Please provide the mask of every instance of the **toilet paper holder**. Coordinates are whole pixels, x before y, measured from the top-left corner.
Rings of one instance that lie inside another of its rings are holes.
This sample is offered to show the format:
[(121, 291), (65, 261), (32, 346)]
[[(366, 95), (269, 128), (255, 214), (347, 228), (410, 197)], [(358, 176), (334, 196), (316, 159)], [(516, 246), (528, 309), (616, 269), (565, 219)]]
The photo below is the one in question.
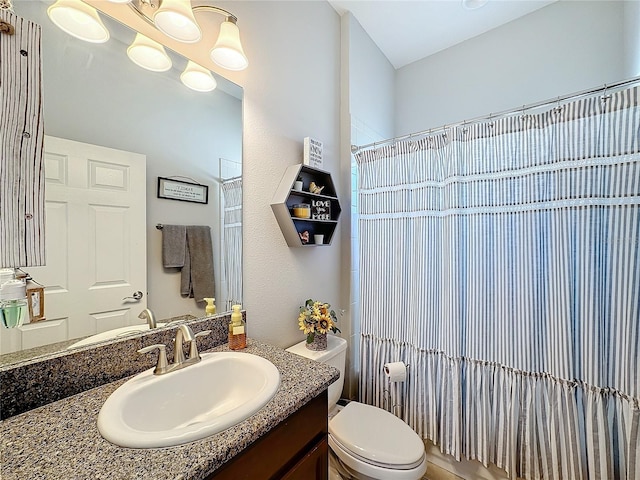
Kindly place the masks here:
[[(404, 403), (393, 403), (391, 388), (394, 383), (395, 385), (396, 402), (401, 398), (402, 392), (399, 384), (403, 383), (408, 379), (407, 372), (409, 370), (410, 364), (404, 364), (404, 362), (399, 361), (392, 364), (386, 364), (382, 367), (388, 381), (388, 387), (383, 390), (383, 408), (389, 410), (386, 405), (390, 405), (390, 410), (393, 414), (402, 418)], [(404, 372), (400, 372), (398, 369), (401, 363), (404, 368)], [(398, 407), (400, 410), (400, 415), (395, 414)]]
[(404, 382), (407, 378), (407, 374), (410, 364), (406, 364), (402, 361), (398, 361), (394, 362), (384, 363), (383, 370), (386, 376), (390, 383), (397, 382)]

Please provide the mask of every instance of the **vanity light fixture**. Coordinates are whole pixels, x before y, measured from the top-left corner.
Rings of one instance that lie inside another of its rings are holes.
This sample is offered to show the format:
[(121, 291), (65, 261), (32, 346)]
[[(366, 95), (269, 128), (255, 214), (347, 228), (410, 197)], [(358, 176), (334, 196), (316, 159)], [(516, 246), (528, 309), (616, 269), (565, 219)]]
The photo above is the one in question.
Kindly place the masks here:
[(79, 0), (58, 0), (47, 9), (47, 14), (54, 24), (67, 33), (79, 39), (93, 43), (105, 43), (110, 37), (109, 32), (102, 22), (96, 10), (92, 7)]
[(137, 32), (134, 42), (128, 47), (127, 52), (128, 57), (137, 65), (148, 70), (155, 72), (163, 72), (169, 70), (173, 63), (161, 44)]
[[(202, 31), (195, 18), (194, 13), (201, 12), (212, 12), (224, 16), (225, 20), (221, 23), (218, 38), (210, 52), (211, 60), (223, 68), (234, 71), (244, 70), (249, 64), (242, 47), (236, 16), (223, 9), (212, 5), (191, 6), (191, 0), (108, 0), (113, 3), (128, 4), (137, 15), (164, 34), (182, 43), (196, 43), (202, 38)], [(47, 11), (50, 18), (57, 26), (67, 33), (77, 38), (94, 43), (106, 42), (109, 38), (109, 33), (100, 18), (96, 9), (80, 0), (57, 0)], [(127, 50), (127, 54), (132, 61), (143, 68), (156, 72), (168, 71), (172, 66), (170, 58), (161, 44), (138, 32), (134, 41)], [(180, 78), (187, 87), (202, 92), (210, 91), (216, 88), (216, 81), (209, 70), (190, 61)]]
[[(235, 71), (244, 70), (248, 65), (248, 61), (241, 44), (239, 30), (237, 26), (237, 17), (226, 10), (212, 5), (205, 5), (191, 6), (191, 0), (128, 0), (130, 7), (142, 18), (148, 23), (169, 37), (184, 43), (196, 43), (202, 38), (202, 31), (195, 18), (195, 13), (204, 12), (212, 12), (224, 16), (225, 20), (221, 24), (218, 37), (210, 53), (211, 60), (223, 68)], [(109, 0), (113, 2), (121, 2), (124, 0)]]
[(186, 68), (180, 77), (181, 80), (184, 85), (193, 90), (200, 92), (206, 92), (214, 90), (217, 86), (217, 82), (209, 70), (190, 60)]

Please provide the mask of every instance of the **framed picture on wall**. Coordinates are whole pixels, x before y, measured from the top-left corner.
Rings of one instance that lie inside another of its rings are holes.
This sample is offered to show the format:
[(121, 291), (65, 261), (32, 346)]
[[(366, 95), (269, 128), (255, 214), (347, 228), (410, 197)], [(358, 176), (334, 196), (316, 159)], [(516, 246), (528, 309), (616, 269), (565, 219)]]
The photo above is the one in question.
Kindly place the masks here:
[(40, 321), (45, 320), (44, 307), (44, 302), (45, 298), (44, 293), (44, 287), (39, 286), (35, 287), (29, 286), (26, 291), (30, 322), (36, 322)]
[(208, 203), (208, 186), (200, 184), (187, 182), (164, 177), (158, 177), (158, 188), (157, 197), (167, 199), (192, 202), (206, 204)]

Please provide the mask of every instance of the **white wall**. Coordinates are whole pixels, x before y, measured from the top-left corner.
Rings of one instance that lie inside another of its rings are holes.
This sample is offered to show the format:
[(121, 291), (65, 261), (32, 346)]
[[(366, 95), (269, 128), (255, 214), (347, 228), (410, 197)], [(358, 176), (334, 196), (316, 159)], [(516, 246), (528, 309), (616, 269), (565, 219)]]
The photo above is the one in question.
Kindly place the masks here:
[(348, 398), (358, 398), (359, 358), (359, 284), (360, 278), (359, 265), (357, 217), (357, 176), (352, 166), (351, 144), (362, 145), (394, 136), (394, 113), (395, 101), (394, 97), (395, 69), (351, 13), (347, 13), (342, 16), (341, 24), (342, 40), (342, 102), (341, 106), (342, 162), (341, 177), (352, 181), (346, 182), (342, 191), (342, 196), (351, 216), (349, 225), (345, 225), (341, 238), (342, 244), (342, 302), (349, 305), (341, 335), (348, 340), (347, 363), (345, 379), (344, 395)]
[(349, 94), (348, 99), (351, 116), (365, 121), (369, 130), (385, 136), (392, 135), (394, 131), (395, 89), (395, 69), (351, 13), (346, 13), (343, 18), (343, 22), (347, 24), (348, 30), (346, 31), (349, 48), (348, 67)]
[(625, 42), (624, 47), (625, 69), (625, 78), (630, 78), (640, 76), (640, 1), (636, 0), (632, 1), (625, 1), (623, 14), (624, 16), (624, 28)]
[(484, 34), (397, 70), (396, 93), (396, 135), (402, 135), (509, 109), (617, 81), (625, 78), (623, 15), (625, 2), (609, 1), (559, 1)]
[[(324, 151), (324, 169), (333, 173), (337, 190), (342, 191), (346, 179), (339, 178), (340, 32), (340, 18), (326, 1), (293, 2), (245, 2), (221, 3), (237, 16), (245, 52), (250, 62), (248, 69), (228, 77), (244, 87), (243, 183), (244, 305), (248, 313), (248, 335), (284, 348), (304, 339), (297, 326), (298, 309), (308, 297), (329, 302), (336, 311), (347, 308), (341, 301), (341, 242), (335, 240), (330, 247), (305, 248), (291, 248), (287, 246), (270, 207), (272, 197), (286, 168), (302, 161), (303, 137), (309, 136), (322, 140)], [(342, 226), (348, 217), (348, 208), (343, 204)]]

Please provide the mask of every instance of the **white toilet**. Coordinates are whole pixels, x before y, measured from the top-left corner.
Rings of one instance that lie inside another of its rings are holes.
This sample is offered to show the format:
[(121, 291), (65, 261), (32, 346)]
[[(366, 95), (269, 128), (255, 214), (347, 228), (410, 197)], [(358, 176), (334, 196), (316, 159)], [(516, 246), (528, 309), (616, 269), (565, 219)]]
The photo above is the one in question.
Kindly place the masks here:
[(328, 388), (329, 414), (329, 445), (333, 454), (331, 458), (337, 460), (338, 464), (331, 467), (332, 472), (338, 471), (344, 479), (352, 478), (360, 480), (420, 480), (426, 472), (426, 456), (422, 440), (405, 422), (383, 409), (353, 401), (341, 408), (336, 404), (343, 389), (347, 341), (339, 337), (327, 335), (327, 349), (323, 351), (314, 351), (307, 349), (303, 341), (287, 349), (287, 351), (336, 367), (340, 370), (340, 378)]

